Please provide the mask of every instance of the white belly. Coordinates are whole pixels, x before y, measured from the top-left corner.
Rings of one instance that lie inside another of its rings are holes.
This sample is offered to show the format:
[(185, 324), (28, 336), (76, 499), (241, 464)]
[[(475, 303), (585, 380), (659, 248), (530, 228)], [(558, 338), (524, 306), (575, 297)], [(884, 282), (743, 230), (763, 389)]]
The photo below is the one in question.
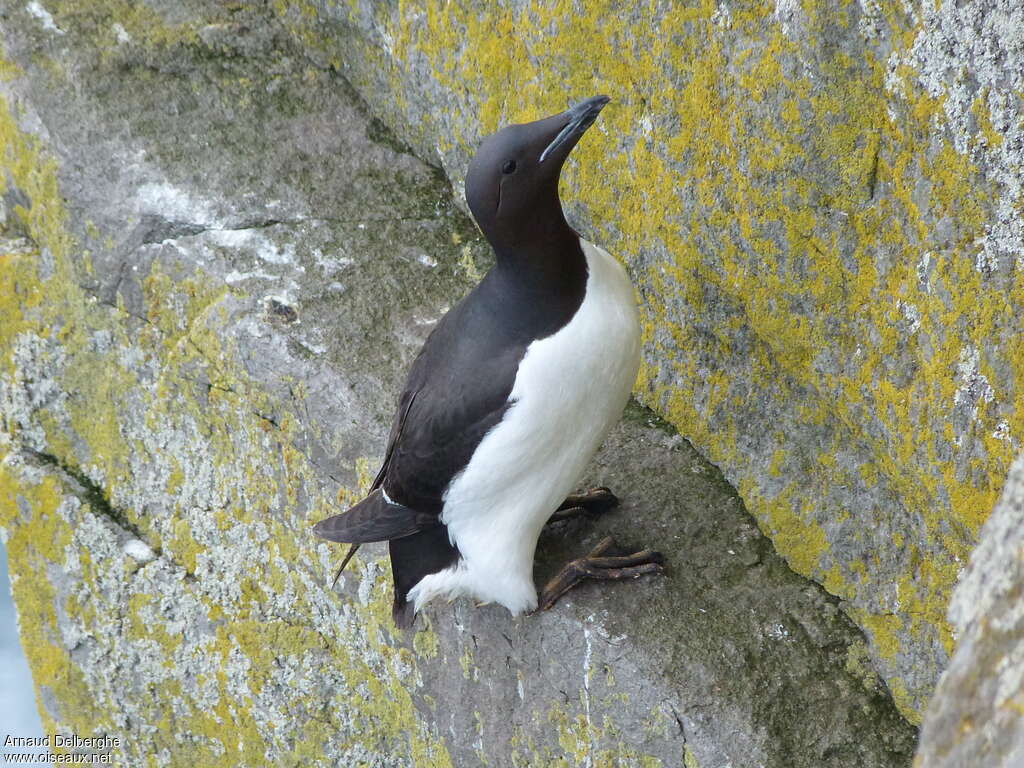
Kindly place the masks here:
[(418, 610), (433, 597), (465, 595), (505, 605), (513, 614), (536, 608), (537, 598), (532, 576), (535, 547), (543, 524), (571, 491), (610, 428), (618, 421), (633, 386), (639, 366), (640, 334), (633, 289), (624, 269), (607, 252), (581, 239), (589, 270), (584, 301), (569, 323), (555, 334), (530, 345), (520, 365), (504, 419), (484, 437), (465, 469), (452, 481), (445, 495), (442, 519), (462, 557), (457, 565), (422, 579), (408, 594)]

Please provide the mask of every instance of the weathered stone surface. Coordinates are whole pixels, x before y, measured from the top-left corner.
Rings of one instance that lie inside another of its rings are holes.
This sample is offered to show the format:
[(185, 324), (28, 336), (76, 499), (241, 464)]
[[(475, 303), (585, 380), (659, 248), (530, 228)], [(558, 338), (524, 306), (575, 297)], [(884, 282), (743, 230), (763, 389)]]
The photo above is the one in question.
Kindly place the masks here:
[(973, 765), (1002, 768), (1024, 765), (1024, 621), (1024, 453), (1011, 468), (1001, 500), (982, 530), (980, 543), (972, 555), (970, 565), (957, 586), (948, 615), (958, 634), (957, 650), (940, 681), (923, 724), (916, 765), (926, 768), (956, 768)]
[(305, 46), (344, 70), (375, 110), (424, 157), (435, 157), (458, 186), (477, 138), (503, 123), (550, 113), (574, 98), (604, 91), (614, 99), (566, 177), (575, 219), (627, 262), (642, 293), (646, 344), (638, 397), (662, 414), (722, 470), (793, 569), (824, 584), (869, 636), (871, 653), (906, 714), (916, 720), (954, 644), (945, 616), (949, 596), (1024, 436), (1024, 218), (1024, 5), (1014, 0), (837, 2), (833, 0), (618, 3), (567, 2), (335, 3), (297, 0), (281, 4), (284, 18)]
[(669, 557), (665, 578), (580, 590), (547, 615), (511, 619), (502, 609), (459, 603), (430, 607), (419, 632), (397, 635), (388, 620), (389, 576), (379, 546), (356, 562), (336, 592), (327, 588), (339, 552), (311, 537), (309, 524), (358, 497), (376, 467), (402, 373), (432, 324), (486, 267), (485, 250), (469, 221), (456, 210), (444, 176), (415, 158), (376, 121), (310, 42), (279, 25), (288, 8), (216, 3), (46, 2), (0, 4), (4, 24), (0, 124), (3, 243), (0, 269), (0, 523), (7, 540), (22, 633), (47, 727), (84, 735), (121, 735), (116, 761), (129, 765), (628, 765), (901, 766), (910, 762), (915, 730), (901, 719), (870, 662), (868, 646), (831, 595), (786, 568), (728, 483), (670, 428), (636, 406), (601, 453), (587, 481), (612, 484), (626, 503), (600, 521), (563, 524), (542, 540), (538, 579), (612, 531), (628, 545), (657, 544)]

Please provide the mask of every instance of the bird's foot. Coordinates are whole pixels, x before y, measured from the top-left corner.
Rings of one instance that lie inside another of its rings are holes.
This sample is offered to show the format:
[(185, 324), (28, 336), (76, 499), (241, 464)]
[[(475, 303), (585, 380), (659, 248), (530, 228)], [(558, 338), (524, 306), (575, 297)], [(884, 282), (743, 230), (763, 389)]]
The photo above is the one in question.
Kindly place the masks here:
[(630, 555), (618, 556), (609, 556), (605, 554), (616, 544), (611, 537), (606, 537), (586, 556), (569, 562), (544, 588), (539, 598), (538, 611), (548, 610), (567, 592), (585, 579), (616, 580), (631, 578), (662, 572), (664, 559), (661, 553), (648, 548)]
[(580, 494), (570, 495), (558, 508), (549, 519), (549, 523), (562, 521), (575, 518), (587, 514), (602, 514), (618, 505), (619, 499), (606, 487), (597, 487)]

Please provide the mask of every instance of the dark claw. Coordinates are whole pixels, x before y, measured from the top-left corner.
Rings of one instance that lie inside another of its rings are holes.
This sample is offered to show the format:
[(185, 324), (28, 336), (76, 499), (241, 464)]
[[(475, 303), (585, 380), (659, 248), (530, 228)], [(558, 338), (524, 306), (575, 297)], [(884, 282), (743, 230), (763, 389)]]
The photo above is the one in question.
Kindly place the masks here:
[(612, 537), (605, 537), (587, 556), (570, 561), (545, 587), (541, 594), (538, 604), (538, 611), (549, 610), (560, 597), (585, 579), (610, 580), (619, 580), (662, 572), (664, 560), (662, 553), (650, 549), (646, 549), (630, 555), (618, 556), (609, 556), (604, 554), (615, 545)]
[(584, 495), (587, 500), (584, 505), (591, 513), (598, 514), (605, 512), (619, 505), (619, 499), (608, 487), (599, 487), (590, 490)]
[(571, 495), (561, 504), (556, 512), (549, 518), (549, 522), (558, 522), (578, 517), (584, 514), (602, 514), (618, 505), (619, 499), (606, 487), (598, 487), (581, 494)]

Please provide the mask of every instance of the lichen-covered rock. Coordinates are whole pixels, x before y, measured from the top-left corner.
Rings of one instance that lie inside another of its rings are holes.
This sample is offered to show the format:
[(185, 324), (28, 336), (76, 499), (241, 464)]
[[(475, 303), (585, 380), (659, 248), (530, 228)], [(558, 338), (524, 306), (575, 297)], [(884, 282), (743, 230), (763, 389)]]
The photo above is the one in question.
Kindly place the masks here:
[(916, 765), (925, 768), (956, 768), (976, 765), (988, 768), (1011, 768), (1024, 764), (1024, 625), (1024, 453), (1011, 468), (1001, 499), (981, 532), (981, 540), (953, 595), (949, 617), (958, 634), (957, 650), (940, 681), (923, 724)]
[(871, 654), (908, 718), (917, 719), (954, 644), (944, 613), (953, 587), (1024, 436), (1024, 175), (1024, 6), (1017, 0), (866, 1), (710, 0), (699, 2), (355, 2), (342, 4), (295, 0), (277, 6), (303, 46), (345, 71), (375, 111), (423, 156), (436, 158), (458, 185), (477, 139), (506, 121), (533, 119), (580, 97), (603, 91), (614, 99), (566, 176), (574, 218), (628, 264), (642, 294), (646, 344), (638, 397), (669, 420), (723, 471), (792, 568), (824, 584), (868, 635)]
[(126, 765), (622, 766), (905, 766), (915, 738), (871, 665), (869, 648), (832, 596), (786, 567), (721, 475), (651, 412), (633, 406), (586, 479), (613, 485), (626, 503), (602, 520), (561, 525), (542, 540), (538, 579), (612, 531), (627, 544), (657, 544), (669, 557), (666, 577), (602, 588), (583, 587), (547, 615), (513, 619), (500, 608), (440, 604), (427, 610), (417, 633), (397, 634), (388, 617), (390, 579), (381, 547), (369, 548), (333, 591), (328, 584), (340, 552), (311, 536), (310, 524), (359, 497), (377, 466), (402, 372), (435, 320), (486, 268), (486, 248), (453, 202), (445, 177), (410, 154), (367, 110), (284, 4), (46, 0), (0, 3), (6, 63), (0, 68), (0, 510), (22, 633), (48, 730), (122, 737), (113, 762)]

